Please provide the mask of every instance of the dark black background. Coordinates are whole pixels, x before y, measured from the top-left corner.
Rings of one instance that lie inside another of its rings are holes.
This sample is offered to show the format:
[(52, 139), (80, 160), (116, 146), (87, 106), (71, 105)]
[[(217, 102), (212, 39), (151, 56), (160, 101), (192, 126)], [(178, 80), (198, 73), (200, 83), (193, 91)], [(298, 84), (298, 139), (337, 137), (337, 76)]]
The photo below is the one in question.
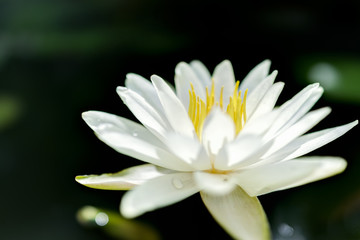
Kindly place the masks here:
[[(148, 78), (153, 74), (158, 74), (172, 83), (176, 64), (181, 61), (202, 60), (211, 70), (224, 59), (232, 60), (236, 77), (241, 80), (255, 65), (265, 59), (272, 59), (272, 70), (279, 69), (278, 81), (286, 82), (285, 89), (279, 101), (283, 101), (302, 89), (307, 82), (296, 75), (297, 60), (311, 54), (360, 57), (360, 5), (358, 1), (277, 2), (273, 1), (214, 1), (190, 0), (176, 1), (156, 0), (152, 1), (130, 0), (82, 0), (78, 1), (62, 0), (44, 1), (9, 0), (0, 2), (0, 99), (10, 99), (16, 109), (14, 116), (6, 125), (0, 128), (0, 179), (2, 188), (0, 202), (0, 239), (108, 239), (106, 233), (97, 228), (85, 228), (77, 222), (75, 216), (78, 209), (85, 205), (92, 205), (116, 211), (123, 193), (90, 189), (75, 183), (74, 176), (81, 174), (115, 172), (140, 162), (117, 153), (98, 140), (81, 119), (81, 112), (89, 110), (102, 110), (134, 119), (115, 92), (116, 86), (123, 85), (126, 73), (135, 72)], [(342, 175), (306, 186), (260, 197), (273, 229), (274, 239), (360, 239), (359, 172), (358, 128), (344, 137), (314, 153), (321, 155), (337, 155), (345, 157), (349, 163), (348, 170)], [(201, 202), (199, 194), (175, 205), (146, 214), (138, 219), (150, 224), (159, 231), (164, 239), (230, 239), (226, 233), (217, 225)], [(359, 118), (359, 106), (354, 102), (334, 100), (325, 96), (316, 107), (330, 105), (334, 112), (317, 129), (346, 123)], [(278, 227), (288, 223), (296, 231), (288, 238)]]

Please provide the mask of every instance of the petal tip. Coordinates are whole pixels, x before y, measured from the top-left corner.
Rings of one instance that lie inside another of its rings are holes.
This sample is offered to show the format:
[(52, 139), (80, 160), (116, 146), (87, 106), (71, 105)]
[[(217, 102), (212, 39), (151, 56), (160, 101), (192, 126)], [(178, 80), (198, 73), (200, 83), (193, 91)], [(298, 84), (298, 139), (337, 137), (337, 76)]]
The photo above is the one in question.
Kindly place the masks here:
[(99, 113), (101, 113), (102, 112), (94, 111), (86, 111), (81, 114), (82, 118), (86, 123), (87, 124), (90, 126), (96, 125), (99, 121), (100, 117), (99, 118)]
[(200, 60), (196, 59), (192, 60), (190, 63), (190, 65), (195, 64), (199, 64), (203, 65), (203, 64)]
[(224, 64), (231, 65), (231, 61), (228, 59), (223, 60), (220, 64), (223, 64), (226, 65)]
[(270, 68), (271, 64), (271, 60), (270, 59), (266, 59), (264, 60), (259, 64), (258, 65), (258, 66), (262, 66), (268, 69)]
[(226, 59), (224, 60), (217, 65), (214, 70), (214, 74), (212, 75), (216, 75), (216, 74), (219, 70), (220, 72), (224, 70), (229, 70), (233, 71), (232, 64), (230, 60)]
[(332, 110), (332, 108), (328, 106), (324, 107), (323, 106), (323, 111), (324, 111), (326, 116), (330, 114)]
[(358, 125), (359, 120), (358, 122), (358, 120), (354, 120), (354, 121), (347, 124), (346, 125), (348, 126), (348, 130), (346, 131), (348, 131), (357, 125)]
[(128, 208), (122, 207), (122, 204), (120, 204), (120, 212), (122, 216), (129, 219), (135, 218), (139, 215), (135, 213), (135, 212)]
[(182, 61), (178, 63), (175, 68), (175, 73), (177, 74), (181, 74), (181, 72), (185, 69), (183, 68), (187, 68), (189, 67), (187, 63), (183, 61)]
[(95, 175), (79, 175), (75, 177), (75, 181), (78, 182), (78, 183), (86, 186), (87, 182), (86, 184), (87, 181), (86, 180), (90, 177), (97, 176)]
[(344, 171), (346, 169), (347, 165), (348, 165), (346, 160), (342, 159), (340, 164), (339, 165), (339, 169), (342, 169), (338, 172), (340, 173)]
[(116, 89), (117, 92), (122, 91), (124, 91), (129, 90), (127, 88), (122, 86), (118, 86)]
[(117, 94), (122, 98), (126, 95), (125, 94), (130, 90), (127, 88), (122, 86), (118, 86), (116, 89)]
[(153, 76), (152, 74), (150, 78), (151, 80), (152, 81), (162, 81), (160, 80), (164, 81), (161, 77), (155, 74), (153, 74)]
[(139, 77), (139, 75), (135, 73), (127, 73), (126, 75), (126, 79), (127, 78)]
[(119, 209), (122, 216), (129, 219), (135, 218), (139, 216), (144, 213), (144, 212), (139, 209), (135, 208), (131, 203), (131, 197), (128, 196), (131, 196), (131, 191), (128, 191), (123, 197), (120, 203)]
[(274, 70), (270, 75), (273, 75), (275, 78), (278, 74), (278, 70)]
[(314, 84), (310, 84), (311, 88), (316, 88), (320, 87), (320, 83), (312, 83)]
[(86, 112), (81, 113), (81, 117), (86, 121), (86, 120), (91, 113), (91, 111), (84, 111)]

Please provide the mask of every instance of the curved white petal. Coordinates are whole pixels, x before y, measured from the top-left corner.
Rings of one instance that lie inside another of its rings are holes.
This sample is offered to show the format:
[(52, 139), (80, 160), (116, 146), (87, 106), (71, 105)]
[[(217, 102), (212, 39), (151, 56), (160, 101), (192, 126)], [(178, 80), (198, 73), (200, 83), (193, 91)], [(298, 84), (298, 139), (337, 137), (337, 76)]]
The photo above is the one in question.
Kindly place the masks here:
[(296, 149), (283, 160), (286, 160), (296, 158), (306, 154), (316, 149), (321, 147), (330, 142), (341, 136), (358, 124), (358, 120), (357, 120), (350, 123), (340, 126), (323, 130), (308, 134), (302, 136), (296, 139), (286, 146), (284, 150), (286, 151), (286, 148), (292, 149)]
[(165, 132), (169, 131), (171, 128), (167, 123), (166, 119), (162, 118), (162, 114), (160, 114), (141, 96), (137, 93), (131, 90), (124, 87), (118, 87), (117, 92), (125, 104), (140, 122), (154, 134), (159, 137), (163, 136)]
[(341, 172), (345, 169), (347, 164), (344, 159), (337, 157), (306, 157), (283, 162), (261, 166), (238, 173), (236, 177), (238, 184), (251, 196), (257, 196), (271, 192), (290, 188), (298, 186), (332, 176)]
[(257, 105), (252, 114), (251, 117), (252, 120), (263, 115), (272, 111), (281, 92), (283, 90), (284, 84), (283, 82), (277, 82), (271, 86)]
[(176, 94), (179, 99), (186, 108), (187, 110), (189, 107), (189, 102), (190, 104), (189, 95), (189, 91), (191, 88), (190, 82), (184, 81), (184, 79), (178, 75), (175, 75), (174, 80), (175, 84)]
[(254, 88), (252, 91), (248, 90), (248, 96), (246, 102), (246, 109), (248, 117), (248, 119), (251, 119), (253, 113), (256, 109), (259, 103), (271, 87), (273, 84), (278, 73), (275, 69), (269, 76), (268, 76), (261, 81), (258, 85), (254, 86)]
[(269, 72), (271, 61), (269, 60), (264, 60), (264, 61), (260, 63), (251, 70), (248, 74), (243, 80), (240, 85), (240, 90), (244, 92), (247, 88), (250, 94), (260, 83), (262, 81), (265, 79)]
[(167, 151), (165, 146), (152, 134), (145, 128), (141, 125), (124, 118), (114, 115), (102, 112), (92, 111), (82, 113), (82, 116), (85, 121), (95, 132), (98, 138), (117, 151), (121, 153), (152, 164), (170, 169), (182, 171), (189, 171), (194, 169), (179, 158)]
[(201, 196), (206, 206), (215, 219), (234, 239), (251, 240), (268, 240), (271, 236), (267, 219), (263, 209), (260, 203), (256, 197), (251, 197), (238, 186), (234, 191), (226, 195), (212, 195), (201, 191)]
[(233, 191), (236, 186), (237, 188), (236, 182), (232, 179), (230, 175), (217, 173), (210, 173), (206, 172), (198, 171), (194, 173), (194, 178), (196, 183), (199, 187), (201, 190), (209, 194), (220, 195), (228, 194), (232, 191)]
[(141, 124), (137, 123), (125, 118), (112, 114), (104, 112), (98, 111), (88, 111), (82, 113), (82, 118), (87, 124), (96, 134), (100, 135), (107, 132), (111, 130), (115, 133), (126, 135), (130, 135), (134, 137), (142, 139), (144, 141), (150, 142), (154, 145), (159, 147), (164, 148), (164, 146), (150, 131), (145, 128)]
[(252, 135), (247, 135), (243, 134), (234, 141), (227, 144), (221, 149), (216, 157), (215, 164), (215, 168), (221, 170), (231, 170), (236, 169), (241, 167), (245, 167), (258, 161), (260, 158), (267, 150), (270, 147), (271, 143), (264, 143), (258, 136)]
[(217, 65), (214, 70), (212, 77), (214, 79), (215, 87), (215, 98), (218, 102), (220, 97), (221, 88), (224, 87), (223, 92), (223, 99), (225, 107), (228, 104), (230, 96), (232, 96), (234, 90), (235, 82), (235, 78), (233, 69), (230, 61), (228, 60), (224, 60), (224, 61)]
[(287, 128), (291, 126), (295, 123), (309, 111), (321, 97), (324, 91), (324, 89), (320, 86), (311, 91), (310, 95), (306, 101), (288, 121), (282, 128), (282, 131), (286, 130)]
[(274, 162), (290, 160), (304, 155), (332, 141), (341, 136), (358, 124), (358, 120), (341, 126), (330, 128), (315, 132), (304, 135), (294, 140), (279, 150), (275, 152), (271, 155), (262, 160), (261, 164), (265, 164)]
[(210, 156), (215, 155), (219, 152), (223, 145), (233, 140), (235, 136), (235, 126), (233, 121), (228, 115), (218, 108), (214, 108), (209, 114), (206, 118), (204, 122), (202, 133), (202, 142), (204, 146), (207, 150)]
[(279, 113), (279, 109), (274, 109), (274, 110), (257, 118), (248, 120), (238, 135), (239, 138), (242, 134), (244, 134), (257, 135), (262, 137), (271, 126), (276, 119)]
[[(273, 138), (274, 137), (281, 131), (285, 130), (286, 128), (285, 126), (289, 127), (289, 121), (297, 114), (299, 110), (305, 108), (305, 106), (313, 105), (313, 101), (308, 101), (312, 94), (314, 90), (316, 90), (319, 86), (320, 85), (316, 83), (307, 86), (301, 91), (297, 94), (291, 99), (282, 105), (279, 109), (280, 112), (276, 119), (273, 123), (269, 130), (267, 132), (264, 138), (269, 139)], [(302, 117), (299, 114), (298, 117)]]
[(136, 217), (146, 212), (154, 210), (180, 201), (198, 192), (199, 190), (194, 181), (192, 173), (174, 173), (158, 177), (150, 180), (141, 185), (135, 187), (124, 195), (121, 202), (120, 209), (123, 216), (130, 218)]
[(126, 75), (125, 86), (129, 89), (135, 92), (145, 99), (147, 103), (153, 107), (162, 118), (162, 119), (166, 119), (165, 115), (164, 115), (162, 106), (158, 97), (156, 90), (149, 80), (148, 80), (137, 74), (130, 73)]
[(205, 87), (202, 82), (198, 77), (193, 70), (188, 64), (184, 62), (181, 62), (176, 66), (175, 71), (175, 79), (176, 91), (177, 95), (183, 104), (186, 108), (189, 106), (189, 90), (191, 89), (190, 84), (192, 84), (194, 88), (195, 93), (202, 99), (206, 99), (206, 94)]
[(128, 190), (138, 185), (142, 184), (151, 179), (161, 176), (165, 174), (161, 169), (153, 165), (149, 164), (146, 164), (128, 168), (116, 173), (96, 175), (87, 175), (77, 176), (75, 179), (77, 182), (88, 187), (97, 189), (110, 190)]
[(197, 140), (199, 139), (191, 138), (177, 134), (169, 134), (165, 143), (170, 150), (177, 156), (182, 159), (197, 170), (206, 170), (211, 169), (211, 162), (209, 157), (205, 149), (202, 144)]
[(175, 132), (191, 137), (194, 137), (195, 133), (194, 127), (184, 106), (172, 90), (166, 83), (163, 79), (155, 75), (151, 75), (151, 79), (158, 93), (159, 98), (161, 103), (163, 107), (168, 120)]
[(193, 70), (198, 77), (201, 81), (203, 85), (204, 86), (210, 86), (211, 84), (211, 75), (207, 68), (206, 67), (203, 63), (197, 60), (194, 60), (190, 62), (190, 65)]
[(308, 113), (301, 119), (292, 126), (287, 129), (275, 138), (274, 137), (274, 142), (270, 149), (267, 152), (263, 157), (265, 158), (269, 156), (289, 143), (293, 140), (310, 130), (310, 129), (316, 125), (328, 115), (331, 111), (330, 107), (326, 107), (312, 111)]

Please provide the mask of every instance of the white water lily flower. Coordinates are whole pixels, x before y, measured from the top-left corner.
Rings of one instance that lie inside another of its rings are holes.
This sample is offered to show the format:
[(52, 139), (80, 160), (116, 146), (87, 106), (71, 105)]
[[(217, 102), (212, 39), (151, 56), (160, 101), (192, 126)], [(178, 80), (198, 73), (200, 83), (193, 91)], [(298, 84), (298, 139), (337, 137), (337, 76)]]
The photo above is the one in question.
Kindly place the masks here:
[(269, 239), (270, 233), (267, 218), (256, 196), (301, 185), (340, 173), (346, 168), (346, 161), (339, 157), (300, 157), (336, 139), (357, 125), (358, 121), (312, 133), (304, 134), (330, 113), (330, 108), (326, 107), (311, 111), (310, 110), (323, 93), (323, 88), (316, 84), (309, 85), (285, 103), (276, 108), (274, 106), (285, 83), (280, 82), (274, 83), (277, 70), (268, 75), (270, 61), (266, 60), (255, 67), (240, 84), (236, 82), (230, 61), (225, 60), (216, 67), (212, 76), (201, 62), (195, 60), (189, 64), (182, 62), (178, 64), (175, 70), (175, 91), (161, 78), (155, 75), (151, 76), (151, 82), (135, 74), (128, 74), (124, 87), (118, 87), (117, 92), (142, 125), (121, 117), (102, 112), (92, 111), (83, 113), (83, 118), (101, 140), (120, 153), (136, 158), (149, 164), (133, 167), (114, 174), (77, 176), (76, 180), (83, 185), (94, 188), (118, 190), (130, 190), (123, 197), (120, 208), (122, 214), (126, 217), (136, 217), (146, 212), (175, 203), (199, 192), (207, 208), (217, 221), (235, 239)]

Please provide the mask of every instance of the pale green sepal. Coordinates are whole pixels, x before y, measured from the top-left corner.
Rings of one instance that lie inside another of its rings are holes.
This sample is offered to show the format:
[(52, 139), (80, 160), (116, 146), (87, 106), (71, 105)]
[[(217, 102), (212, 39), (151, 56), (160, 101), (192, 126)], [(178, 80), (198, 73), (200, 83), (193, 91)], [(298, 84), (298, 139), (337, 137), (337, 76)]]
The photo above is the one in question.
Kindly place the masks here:
[(110, 190), (127, 190), (131, 189), (135, 186), (142, 184), (148, 180), (157, 177), (164, 175), (163, 171), (160, 168), (150, 164), (141, 165), (129, 168), (116, 173), (109, 173), (98, 175), (81, 175), (76, 177), (75, 180), (79, 183), (88, 187), (97, 189)]
[(238, 186), (234, 191), (226, 195), (214, 195), (201, 191), (201, 196), (206, 206), (215, 219), (234, 239), (249, 240), (271, 240), (271, 234), (268, 221), (264, 211), (259, 201), (256, 197), (251, 197)]

